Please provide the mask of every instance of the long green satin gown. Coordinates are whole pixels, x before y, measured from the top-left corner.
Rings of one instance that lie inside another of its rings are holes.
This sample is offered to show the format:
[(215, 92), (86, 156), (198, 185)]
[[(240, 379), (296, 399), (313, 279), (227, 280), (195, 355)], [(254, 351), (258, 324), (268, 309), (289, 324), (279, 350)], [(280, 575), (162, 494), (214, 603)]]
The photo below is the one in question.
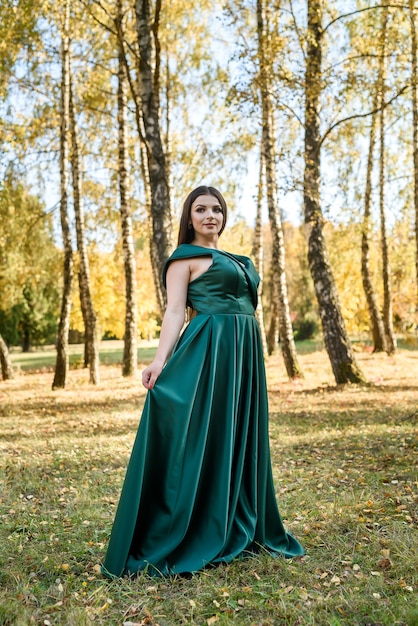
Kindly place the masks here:
[(290, 558), (305, 553), (298, 541), (285, 531), (278, 511), (272, 477), (268, 433), (268, 405), (264, 363), (258, 325), (254, 316), (259, 278), (249, 258), (189, 244), (180, 245), (168, 260), (165, 269), (174, 260), (202, 256), (213, 256), (210, 269), (188, 284), (188, 302), (197, 313), (181, 336), (170, 359), (147, 397), (126, 475), (102, 571), (109, 577), (131, 575), (146, 569), (150, 575), (166, 575), (197, 571), (212, 563), (229, 562), (235, 557), (258, 552), (261, 548)]

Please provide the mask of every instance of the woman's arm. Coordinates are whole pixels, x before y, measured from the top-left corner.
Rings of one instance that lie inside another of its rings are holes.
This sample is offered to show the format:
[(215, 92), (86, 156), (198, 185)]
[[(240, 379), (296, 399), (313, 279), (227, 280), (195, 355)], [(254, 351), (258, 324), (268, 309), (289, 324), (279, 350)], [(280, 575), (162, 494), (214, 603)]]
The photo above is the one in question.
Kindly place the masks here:
[(188, 285), (190, 280), (190, 264), (188, 259), (173, 261), (168, 268), (166, 277), (167, 293), (167, 305), (162, 324), (159, 343), (156, 355), (153, 362), (142, 372), (142, 381), (145, 388), (152, 389), (172, 351), (184, 324)]

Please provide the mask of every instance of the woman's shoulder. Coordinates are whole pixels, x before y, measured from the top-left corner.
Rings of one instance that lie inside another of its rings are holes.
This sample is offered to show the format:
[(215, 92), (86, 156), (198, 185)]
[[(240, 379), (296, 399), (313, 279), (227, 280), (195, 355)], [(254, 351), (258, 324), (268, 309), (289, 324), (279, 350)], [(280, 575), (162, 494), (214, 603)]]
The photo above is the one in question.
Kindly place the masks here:
[(198, 256), (207, 256), (212, 254), (213, 250), (208, 248), (203, 247), (192, 244), (180, 244), (174, 251), (168, 259), (166, 263), (170, 263), (172, 261), (180, 259), (197, 257)]
[(226, 255), (234, 258), (244, 265), (247, 266), (252, 266), (253, 264), (252, 260), (250, 257), (233, 252), (225, 251), (221, 251)]
[(166, 276), (169, 265), (174, 261), (189, 259), (199, 257), (212, 255), (212, 249), (210, 249), (194, 245), (195, 244), (182, 244), (177, 247), (166, 261), (164, 265), (163, 272), (163, 283), (166, 287)]

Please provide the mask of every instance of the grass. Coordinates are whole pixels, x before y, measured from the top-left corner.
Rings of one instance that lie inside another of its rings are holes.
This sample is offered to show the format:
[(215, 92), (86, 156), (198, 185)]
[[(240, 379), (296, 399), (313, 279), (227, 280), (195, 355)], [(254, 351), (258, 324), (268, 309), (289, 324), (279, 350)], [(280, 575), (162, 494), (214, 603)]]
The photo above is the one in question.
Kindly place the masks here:
[[(23, 353), (20, 349), (14, 348), (11, 354), (12, 363), (17, 370), (28, 371), (34, 371), (51, 370), (55, 367), (56, 357), (56, 351), (54, 346), (49, 345), (38, 348), (33, 351)], [(113, 340), (101, 341), (99, 352), (100, 363), (104, 365), (121, 364), (123, 356), (123, 341)], [(75, 369), (79, 369), (84, 367), (84, 344), (69, 344), (69, 358), (70, 368)], [(157, 341), (152, 340), (148, 341), (141, 342), (137, 352), (139, 362), (151, 361), (156, 349)]]
[(14, 380), (0, 383), (1, 514), (0, 537), (0, 625), (114, 625), (235, 624), (253, 626), (299, 625), (418, 626), (417, 586), (417, 482), (418, 352), (402, 350), (394, 357), (358, 353), (358, 358), (372, 385), (335, 388), (328, 360), (323, 352), (307, 352), (300, 357), (307, 379), (288, 383), (279, 355), (268, 360), (272, 460), (278, 499), (285, 524), (304, 544), (308, 554), (300, 560), (287, 561), (263, 555), (201, 572), (191, 578), (153, 579), (143, 575), (134, 580), (106, 581), (99, 571), (145, 394), (138, 378), (122, 379), (119, 367), (101, 366), (102, 383), (97, 387), (89, 386), (85, 370), (71, 370), (67, 389), (51, 392), (51, 372), (20, 373)]
[[(51, 371), (55, 367), (56, 357), (56, 351), (54, 345), (45, 345), (23, 353), (20, 348), (14, 347), (11, 353), (12, 363), (18, 370), (30, 372), (37, 371)], [(117, 340), (105, 340), (100, 343), (99, 355), (101, 365), (116, 365), (122, 363), (123, 353), (123, 341)], [(79, 369), (84, 367), (84, 344), (69, 344), (69, 361), (71, 369)], [(156, 352), (157, 340), (142, 340), (137, 351), (139, 362), (150, 362)], [(297, 341), (297, 350), (300, 355), (310, 354), (324, 349), (324, 343), (322, 338)], [(418, 346), (418, 340), (414, 337), (405, 338), (401, 337), (397, 339), (399, 348), (403, 350), (416, 350)], [(353, 345), (355, 350), (371, 351), (372, 347), (369, 340), (365, 341), (360, 338), (353, 339)]]

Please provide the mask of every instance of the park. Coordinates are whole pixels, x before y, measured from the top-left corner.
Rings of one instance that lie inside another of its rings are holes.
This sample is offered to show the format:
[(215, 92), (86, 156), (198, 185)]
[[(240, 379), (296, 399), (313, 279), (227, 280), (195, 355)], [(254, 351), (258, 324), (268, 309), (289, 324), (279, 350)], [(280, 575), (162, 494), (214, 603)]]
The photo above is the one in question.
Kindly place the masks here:
[[(0, 626), (172, 626), (182, 624), (210, 626), (418, 626), (417, 458), (418, 378), (418, 7), (416, 1), (322, 0), (43, 0), (6, 0), (0, 8)], [(126, 506), (130, 536), (119, 523), (119, 535), (128, 545), (128, 556), (116, 573), (106, 567), (106, 552), (138, 424), (156, 424), (152, 449), (146, 437), (133, 468), (146, 467), (148, 482), (131, 473), (143, 507)], [(165, 549), (165, 536), (154, 529), (160, 522), (181, 539), (155, 563), (141, 551), (154, 532), (156, 551)], [(193, 549), (200, 566), (174, 569)], [(188, 477), (192, 475), (196, 499), (189, 496)], [(183, 457), (174, 443), (186, 441)]]

